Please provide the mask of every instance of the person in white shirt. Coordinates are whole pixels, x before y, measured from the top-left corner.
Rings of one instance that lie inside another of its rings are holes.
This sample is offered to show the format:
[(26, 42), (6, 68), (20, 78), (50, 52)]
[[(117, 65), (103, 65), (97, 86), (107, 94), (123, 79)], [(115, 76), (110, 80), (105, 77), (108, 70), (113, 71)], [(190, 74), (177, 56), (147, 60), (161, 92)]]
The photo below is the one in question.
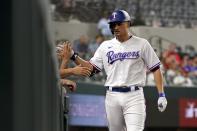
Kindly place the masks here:
[(109, 38), (112, 37), (112, 34), (110, 29), (109, 26), (107, 18), (107, 12), (104, 12), (104, 14), (102, 18), (98, 21), (97, 27), (101, 35), (102, 34), (105, 38)]

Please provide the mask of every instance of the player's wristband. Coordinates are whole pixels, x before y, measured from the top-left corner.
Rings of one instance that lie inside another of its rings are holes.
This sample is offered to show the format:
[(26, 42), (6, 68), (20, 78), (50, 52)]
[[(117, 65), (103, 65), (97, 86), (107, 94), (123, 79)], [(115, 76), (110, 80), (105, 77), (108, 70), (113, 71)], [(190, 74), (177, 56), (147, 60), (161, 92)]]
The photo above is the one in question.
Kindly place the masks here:
[(78, 55), (78, 53), (74, 52), (70, 59), (74, 61), (75, 61)]
[(165, 93), (161, 92), (163, 93), (159, 93), (159, 97), (165, 97)]

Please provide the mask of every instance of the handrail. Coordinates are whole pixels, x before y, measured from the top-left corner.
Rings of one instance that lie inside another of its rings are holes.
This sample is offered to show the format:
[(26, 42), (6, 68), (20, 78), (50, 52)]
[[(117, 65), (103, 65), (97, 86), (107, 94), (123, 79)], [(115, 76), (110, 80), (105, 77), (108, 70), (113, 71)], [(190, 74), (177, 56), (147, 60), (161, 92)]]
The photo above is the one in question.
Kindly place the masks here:
[(150, 39), (148, 39), (151, 44), (152, 44), (153, 37), (154, 38), (158, 38), (159, 39), (159, 43), (157, 43), (159, 47), (159, 50), (161, 56), (161, 51), (162, 53), (164, 48), (163, 47), (162, 41), (165, 41), (169, 43), (177, 43), (174, 41), (170, 40), (158, 35), (154, 35), (150, 37), (148, 38)]
[(150, 37), (149, 40), (151, 40), (153, 38), (161, 38), (161, 39), (170, 43), (177, 43), (175, 42), (161, 36), (157, 35), (154, 35)]

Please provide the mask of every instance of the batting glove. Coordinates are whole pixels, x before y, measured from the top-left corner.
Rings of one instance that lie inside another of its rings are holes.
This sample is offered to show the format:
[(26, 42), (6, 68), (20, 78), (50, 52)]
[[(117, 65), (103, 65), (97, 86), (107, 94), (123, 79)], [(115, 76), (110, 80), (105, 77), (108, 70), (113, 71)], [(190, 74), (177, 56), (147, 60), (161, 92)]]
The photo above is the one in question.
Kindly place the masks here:
[(160, 93), (159, 95), (158, 102), (158, 109), (161, 113), (162, 112), (166, 109), (167, 104), (167, 100), (164, 93)]

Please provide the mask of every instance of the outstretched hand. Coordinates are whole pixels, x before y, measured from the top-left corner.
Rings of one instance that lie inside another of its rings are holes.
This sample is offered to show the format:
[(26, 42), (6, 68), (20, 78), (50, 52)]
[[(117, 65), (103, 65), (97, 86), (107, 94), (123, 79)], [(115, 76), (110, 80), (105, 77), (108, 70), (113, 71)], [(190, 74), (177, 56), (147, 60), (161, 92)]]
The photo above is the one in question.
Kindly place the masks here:
[(71, 47), (70, 42), (66, 41), (67, 42), (64, 42), (63, 46), (64, 44), (63, 51), (63, 59), (68, 60), (70, 59), (72, 54), (72, 50)]
[(80, 65), (79, 65), (73, 68), (73, 75), (83, 76), (87, 76), (85, 77), (90, 76), (91, 72), (91, 69), (87, 67), (83, 67)]

